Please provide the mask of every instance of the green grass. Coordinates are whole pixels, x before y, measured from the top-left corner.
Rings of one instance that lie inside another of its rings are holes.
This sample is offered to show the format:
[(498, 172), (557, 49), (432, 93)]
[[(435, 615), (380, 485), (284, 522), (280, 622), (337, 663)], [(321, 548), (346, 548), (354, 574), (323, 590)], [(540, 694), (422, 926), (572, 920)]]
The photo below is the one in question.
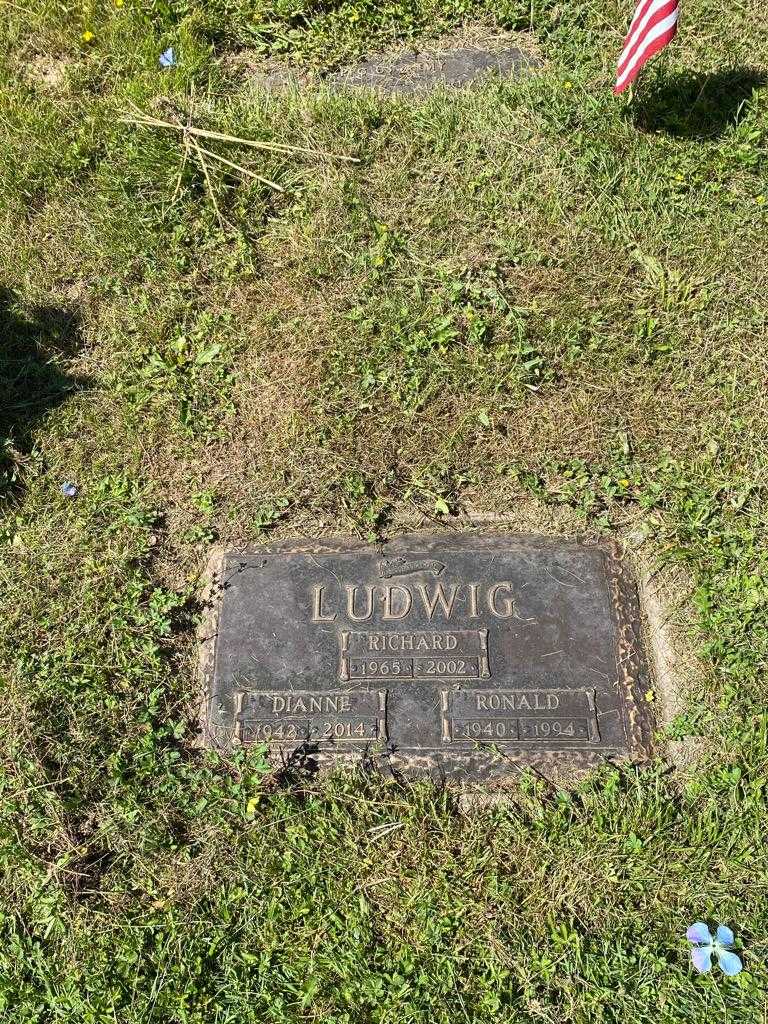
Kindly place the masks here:
[[(711, 0), (689, 0), (679, 41), (646, 72), (632, 107), (608, 89), (628, 5), (591, 2), (231, 2), (0, 3), (0, 619), (0, 673), (6, 698), (0, 723), (0, 1015), (14, 1022), (358, 1022), (755, 1023), (766, 1020), (768, 699), (767, 408), (768, 110), (760, 4), (752, 0), (726, 12)], [(697, 768), (604, 769), (568, 793), (525, 778), (511, 806), (464, 815), (451, 792), (357, 776), (279, 783), (258, 751), (226, 762), (196, 749), (194, 657), (202, 568), (211, 542), (336, 532), (384, 538), (423, 522), (440, 529), (469, 507), (541, 529), (554, 518), (566, 531), (623, 535), (642, 526), (649, 551), (691, 583), (681, 615), (702, 662), (668, 735), (704, 738)], [(546, 63), (536, 76), (467, 93), (392, 102), (319, 90), (268, 96), (249, 83), (243, 61), (279, 58), (324, 71), (392, 41), (434, 35), (474, 18), (530, 32)], [(221, 149), (286, 191), (212, 167), (219, 222), (200, 166), (182, 160), (177, 138), (120, 122), (129, 102), (226, 132), (355, 156), (359, 163)], [(693, 974), (683, 932), (697, 918), (733, 925), (746, 968), (737, 979)], [(174, 44), (180, 66), (161, 73), (157, 55)], [(59, 492), (65, 479), (80, 486), (72, 501)]]

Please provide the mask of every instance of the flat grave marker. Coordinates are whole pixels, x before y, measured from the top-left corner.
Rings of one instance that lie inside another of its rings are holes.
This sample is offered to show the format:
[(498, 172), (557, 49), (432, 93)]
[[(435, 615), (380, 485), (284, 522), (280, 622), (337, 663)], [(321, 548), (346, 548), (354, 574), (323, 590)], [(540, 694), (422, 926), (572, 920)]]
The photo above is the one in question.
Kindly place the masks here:
[(461, 45), (443, 49), (403, 52), (395, 56), (380, 55), (367, 58), (355, 66), (335, 73), (328, 79), (331, 85), (342, 88), (368, 89), (388, 95), (400, 95), (417, 94), (442, 87), (458, 89), (481, 83), (494, 74), (502, 78), (519, 75), (538, 66), (539, 61), (516, 46), (493, 49), (474, 45)]
[(319, 74), (305, 67), (300, 68), (277, 58), (253, 60), (247, 53), (229, 58), (233, 64), (243, 68), (251, 82), (270, 92), (325, 86), (337, 92), (373, 92), (381, 97), (420, 99), (437, 90), (464, 90), (481, 86), (493, 80), (504, 81), (534, 73), (543, 66), (535, 50), (529, 33), (509, 31), (490, 31), (485, 26), (467, 24), (460, 31), (414, 41), (409, 47), (398, 43), (382, 52), (370, 53), (351, 64), (327, 74)]
[(315, 541), (260, 550), (231, 550), (215, 556), (210, 570), (211, 598), (201, 659), (205, 693), (203, 731), (206, 743), (223, 749), (252, 744), (264, 744), (279, 761), (302, 755), (324, 763), (363, 759), (403, 773), (482, 779), (516, 771), (525, 764), (556, 770), (558, 765), (590, 765), (606, 759), (643, 758), (650, 753), (651, 720), (643, 695), (649, 684), (641, 647), (637, 591), (614, 546), (528, 536), (475, 533), (402, 537), (379, 548), (348, 542)]

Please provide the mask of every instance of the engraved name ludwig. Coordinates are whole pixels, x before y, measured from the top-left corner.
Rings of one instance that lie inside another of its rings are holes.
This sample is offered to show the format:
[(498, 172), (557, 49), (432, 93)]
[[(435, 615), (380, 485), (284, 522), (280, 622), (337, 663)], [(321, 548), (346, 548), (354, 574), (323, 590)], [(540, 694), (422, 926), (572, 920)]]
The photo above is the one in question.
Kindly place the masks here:
[(436, 617), (445, 619), (460, 618), (476, 619), (482, 617), (484, 605), (495, 618), (504, 619), (512, 617), (515, 612), (512, 583), (506, 579), (490, 583), (473, 582), (452, 584), (436, 583), (339, 584), (335, 587), (324, 584), (315, 584), (311, 589), (311, 622), (334, 622), (340, 614), (352, 622), (365, 622), (377, 618), (386, 621), (407, 619), (411, 614), (423, 613), (430, 623)]

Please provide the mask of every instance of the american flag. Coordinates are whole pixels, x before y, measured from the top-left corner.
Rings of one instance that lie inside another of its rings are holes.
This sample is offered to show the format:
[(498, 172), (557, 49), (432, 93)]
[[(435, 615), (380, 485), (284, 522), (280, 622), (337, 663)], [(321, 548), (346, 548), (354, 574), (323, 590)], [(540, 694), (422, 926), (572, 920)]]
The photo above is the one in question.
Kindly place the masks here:
[(618, 94), (624, 91), (634, 80), (645, 63), (675, 37), (679, 13), (679, 0), (640, 0), (635, 11), (618, 63), (616, 83), (613, 92)]

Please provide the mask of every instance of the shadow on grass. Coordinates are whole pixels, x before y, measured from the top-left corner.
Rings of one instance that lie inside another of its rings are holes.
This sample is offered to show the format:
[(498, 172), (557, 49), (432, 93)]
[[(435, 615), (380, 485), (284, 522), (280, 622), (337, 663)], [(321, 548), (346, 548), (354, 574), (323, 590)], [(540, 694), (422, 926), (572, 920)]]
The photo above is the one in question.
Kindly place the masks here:
[(61, 403), (69, 394), (87, 385), (87, 380), (68, 375), (60, 366), (76, 354), (82, 343), (80, 321), (77, 314), (52, 305), (25, 307), (13, 291), (0, 286), (0, 500), (8, 498), (18, 490), (21, 465), (32, 448), (32, 431), (41, 417)]
[(712, 138), (720, 136), (732, 125), (737, 122), (741, 108), (752, 96), (754, 91), (768, 83), (768, 75), (761, 69), (742, 67), (711, 73), (695, 73), (690, 71), (672, 75), (661, 75), (650, 83), (641, 85), (636, 99), (629, 109), (629, 115), (641, 131), (662, 131), (680, 138)]

